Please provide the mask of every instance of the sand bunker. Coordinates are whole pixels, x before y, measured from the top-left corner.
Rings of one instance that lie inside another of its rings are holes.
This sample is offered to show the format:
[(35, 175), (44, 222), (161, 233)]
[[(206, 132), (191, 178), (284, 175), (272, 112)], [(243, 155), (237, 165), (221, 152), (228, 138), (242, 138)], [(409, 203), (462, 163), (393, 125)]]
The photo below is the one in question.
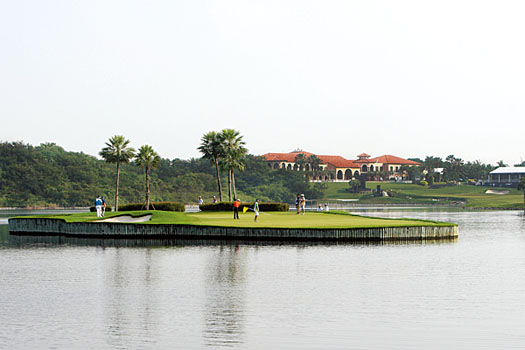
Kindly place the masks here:
[(502, 195), (507, 194), (510, 192), (507, 190), (488, 190), (484, 193), (489, 194), (493, 194)]
[(145, 222), (150, 220), (152, 215), (148, 215), (137, 217), (133, 217), (129, 215), (122, 215), (124, 216), (120, 216), (96, 221), (99, 222), (117, 222), (122, 223), (141, 222)]

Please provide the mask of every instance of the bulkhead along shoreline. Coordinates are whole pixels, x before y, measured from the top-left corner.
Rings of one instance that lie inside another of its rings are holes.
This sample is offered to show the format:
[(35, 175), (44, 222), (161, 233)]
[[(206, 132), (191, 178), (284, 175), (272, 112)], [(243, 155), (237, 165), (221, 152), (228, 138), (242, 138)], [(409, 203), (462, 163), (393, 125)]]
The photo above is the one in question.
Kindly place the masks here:
[(274, 212), (262, 213), (258, 222), (253, 222), (253, 216), (250, 212), (242, 214), (239, 220), (233, 220), (232, 212), (210, 212), (188, 213), (157, 211), (132, 211), (128, 212), (107, 213), (105, 219), (97, 218), (94, 213), (67, 214), (61, 215), (40, 215), (9, 218), (9, 232), (14, 235), (27, 235), (105, 238), (173, 238), (253, 240), (314, 241), (371, 241), (445, 239), (454, 239), (458, 237), (458, 228), (457, 224), (426, 220), (406, 219), (374, 218), (339, 212), (311, 212), (304, 215), (297, 215), (292, 212)]

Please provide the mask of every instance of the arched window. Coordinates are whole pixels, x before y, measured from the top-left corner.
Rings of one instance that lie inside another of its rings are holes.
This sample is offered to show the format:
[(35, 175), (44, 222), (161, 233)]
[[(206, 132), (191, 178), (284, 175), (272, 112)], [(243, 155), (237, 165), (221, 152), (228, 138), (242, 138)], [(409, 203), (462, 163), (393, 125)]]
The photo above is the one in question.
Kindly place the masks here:
[(271, 168), (272, 168), (272, 164), (271, 163), (267, 163), (267, 165)]
[(299, 166), (296, 164), (293, 165), (293, 170), (296, 171), (299, 169)]
[(282, 163), (281, 166), (282, 169), (285, 169), (286, 167), (285, 163)]
[(346, 169), (345, 174), (344, 172), (344, 176), (345, 180), (350, 180), (352, 176), (352, 171), (350, 169)]
[(369, 170), (372, 172), (374, 171), (374, 167), (375, 166), (371, 165)]
[(342, 180), (343, 178), (343, 172), (340, 170), (338, 170), (337, 174), (337, 178), (338, 180)]
[(291, 170), (292, 169), (292, 165), (289, 163), (287, 166), (287, 170)]
[(393, 172), (394, 171), (394, 167), (392, 166), (390, 166), (390, 172)]
[(354, 177), (356, 177), (357, 178), (360, 174), (359, 175), (359, 171), (356, 170), (354, 173)]
[(362, 167), (362, 171), (365, 172), (367, 172), (367, 168), (368, 169), (366, 164), (365, 163)]
[(274, 163), (273, 169), (274, 168), (275, 169), (279, 169), (279, 163)]
[(325, 175), (324, 179), (325, 181), (329, 180), (329, 179), (328, 175)]
[(306, 164), (305, 166), (305, 170), (308, 171), (310, 170), (310, 168), (309, 164)]
[(396, 166), (396, 172), (399, 171), (399, 166)]
[(381, 173), (382, 172), (384, 171), (384, 167), (382, 165), (380, 168)]

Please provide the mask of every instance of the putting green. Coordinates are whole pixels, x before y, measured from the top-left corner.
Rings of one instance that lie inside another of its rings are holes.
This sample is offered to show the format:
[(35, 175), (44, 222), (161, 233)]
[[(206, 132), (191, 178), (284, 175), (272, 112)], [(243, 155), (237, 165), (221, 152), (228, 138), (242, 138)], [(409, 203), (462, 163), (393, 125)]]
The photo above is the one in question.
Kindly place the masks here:
[[(205, 226), (257, 228), (282, 228), (327, 229), (360, 228), (395, 227), (434, 226), (455, 226), (455, 224), (425, 220), (407, 219), (373, 218), (355, 215), (343, 212), (332, 212), (326, 213), (308, 212), (304, 215), (298, 215), (294, 212), (270, 212), (259, 215), (258, 222), (254, 222), (254, 212), (240, 213), (240, 220), (233, 220), (233, 212), (210, 212), (188, 213), (157, 211), (131, 211), (129, 212), (106, 213), (106, 218), (114, 217), (123, 215), (137, 217), (152, 214), (151, 221), (132, 223), (136, 225), (175, 224)], [(95, 213), (83, 213), (81, 214), (51, 215), (43, 215), (19, 218), (45, 218), (62, 219), (68, 222), (94, 222), (101, 219), (96, 217)]]

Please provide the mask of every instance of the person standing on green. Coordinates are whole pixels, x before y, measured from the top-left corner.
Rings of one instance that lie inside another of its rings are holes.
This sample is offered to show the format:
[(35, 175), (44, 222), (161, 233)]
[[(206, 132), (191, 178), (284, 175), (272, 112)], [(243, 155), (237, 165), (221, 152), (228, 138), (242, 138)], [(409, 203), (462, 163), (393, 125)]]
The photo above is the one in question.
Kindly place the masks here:
[(234, 202), (233, 204), (234, 214), (234, 219), (239, 219), (239, 208), (241, 203), (240, 199), (237, 198)]
[(257, 221), (259, 214), (259, 203), (258, 199), (256, 199), (254, 204), (254, 208), (253, 209), (255, 213), (255, 216), (254, 221), (257, 222), (259, 221)]
[(104, 217), (106, 209), (106, 201), (104, 196), (101, 196), (102, 205), (101, 210), (101, 217)]

